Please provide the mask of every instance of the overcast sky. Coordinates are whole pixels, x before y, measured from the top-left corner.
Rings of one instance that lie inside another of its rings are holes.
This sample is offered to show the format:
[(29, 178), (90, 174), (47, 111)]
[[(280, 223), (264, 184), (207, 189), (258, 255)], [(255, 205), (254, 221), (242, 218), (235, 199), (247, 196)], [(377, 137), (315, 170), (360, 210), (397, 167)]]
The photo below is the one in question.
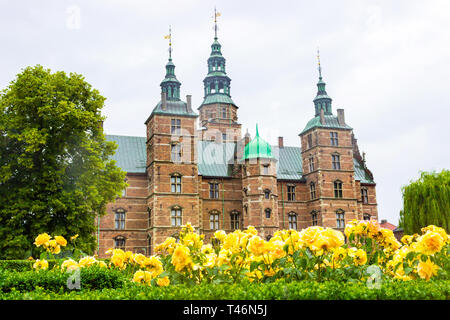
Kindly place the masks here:
[(154, 1), (134, 0), (48, 1), (0, 0), (0, 89), (4, 89), (24, 67), (39, 64), (54, 71), (60, 70), (82, 74), (89, 83), (107, 98), (103, 113), (107, 118), (104, 126), (107, 134), (145, 136), (145, 121), (160, 98), (160, 82), (164, 78), (168, 44), (164, 37), (172, 25), (174, 70), (182, 85), (182, 97), (191, 93), (194, 110), (201, 104), (203, 95), (203, 79), (207, 72), (206, 62), (212, 48), (214, 5), (221, 14), (219, 18), (219, 37), (231, 82), (232, 99), (239, 106), (238, 115), (244, 133), (247, 128), (253, 137), (258, 122), (260, 135), (271, 143), (276, 145), (278, 136), (284, 136), (285, 145), (300, 146), (299, 134), (314, 114), (313, 99), (316, 95), (318, 78), (316, 52), (320, 48), (322, 72), (328, 94), (333, 100), (333, 114), (337, 108), (344, 108), (346, 121), (353, 129), (361, 151), (366, 152), (367, 165), (375, 176), (379, 216), (397, 225), (402, 202), (401, 187), (419, 176), (420, 171), (449, 169), (450, 77), (450, 1), (349, 1), (262, 1), (223, 0), (209, 1), (174, 0)]

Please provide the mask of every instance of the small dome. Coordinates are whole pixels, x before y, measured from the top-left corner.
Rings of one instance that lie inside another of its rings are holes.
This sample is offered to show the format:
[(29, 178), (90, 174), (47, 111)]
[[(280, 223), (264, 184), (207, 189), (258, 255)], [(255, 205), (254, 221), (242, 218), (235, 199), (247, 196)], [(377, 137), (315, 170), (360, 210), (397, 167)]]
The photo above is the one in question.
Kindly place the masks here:
[(263, 158), (274, 158), (272, 154), (272, 152), (270, 144), (260, 137), (258, 132), (258, 128), (256, 125), (256, 135), (254, 139), (252, 140), (245, 146), (244, 155), (243, 159), (246, 160), (246, 159)]

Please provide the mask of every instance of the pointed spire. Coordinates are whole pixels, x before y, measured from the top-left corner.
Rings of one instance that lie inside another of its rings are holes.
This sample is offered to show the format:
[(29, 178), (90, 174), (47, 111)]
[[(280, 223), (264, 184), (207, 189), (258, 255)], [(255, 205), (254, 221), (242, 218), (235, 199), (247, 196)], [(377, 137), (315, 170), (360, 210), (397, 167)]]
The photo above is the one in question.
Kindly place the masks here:
[(256, 125), (256, 137), (259, 137), (258, 126), (257, 122)]
[(171, 30), (171, 26), (169, 26), (169, 61), (172, 61), (171, 52), (172, 54), (172, 45)]
[(217, 40), (218, 39), (217, 34), (218, 29), (217, 22), (217, 17), (218, 17), (222, 14), (218, 12), (217, 11), (215, 6), (214, 11), (214, 25), (215, 35), (214, 40)]
[(319, 80), (317, 84), (318, 90), (317, 94), (314, 100), (313, 99), (315, 106), (315, 116), (319, 116), (321, 111), (319, 110), (323, 109), (324, 111), (324, 115), (332, 115), (331, 107), (331, 103), (332, 99), (328, 96), (326, 91), (325, 88), (326, 84), (322, 79), (322, 72), (320, 60), (320, 53), (318, 48), (317, 53), (318, 66), (319, 76)]
[(169, 34), (163, 37), (165, 39), (169, 39), (169, 56), (168, 61), (166, 65), (166, 73), (165, 77), (161, 83), (162, 92), (165, 92), (168, 100), (180, 100), (180, 88), (181, 84), (176, 77), (174, 72), (175, 66), (172, 61), (172, 39), (171, 26), (169, 26)]

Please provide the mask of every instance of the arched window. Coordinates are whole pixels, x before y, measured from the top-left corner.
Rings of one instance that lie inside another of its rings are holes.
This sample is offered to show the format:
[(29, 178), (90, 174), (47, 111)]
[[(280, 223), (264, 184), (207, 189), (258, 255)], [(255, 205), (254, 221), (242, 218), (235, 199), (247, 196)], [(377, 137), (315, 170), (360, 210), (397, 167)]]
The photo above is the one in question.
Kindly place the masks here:
[(117, 249), (125, 250), (125, 245), (126, 241), (125, 237), (121, 236), (118, 236), (114, 238), (114, 248)]
[(171, 208), (171, 226), (178, 227), (182, 225), (182, 211), (181, 207), (177, 206), (175, 206)]
[(312, 172), (313, 172), (315, 168), (314, 165), (314, 157), (315, 156), (311, 155), (309, 157), (309, 171)]
[(297, 230), (297, 214), (293, 212), (290, 212), (288, 215), (289, 229)]
[(219, 212), (217, 211), (212, 211), (210, 214), (210, 229), (213, 230), (218, 230), (219, 228)]
[(337, 198), (341, 198), (343, 197), (342, 188), (342, 182), (340, 180), (336, 180), (335, 182), (334, 180), (334, 197)]
[(310, 196), (311, 200), (316, 198), (316, 189), (315, 184), (316, 183), (312, 182), (310, 184)]
[(370, 221), (370, 214), (364, 214), (363, 216), (363, 220), (366, 221)]
[(174, 193), (181, 193), (181, 175), (177, 173), (175, 173), (171, 175), (171, 192)]
[(264, 198), (266, 199), (270, 199), (270, 195), (271, 191), (267, 189), (265, 189), (264, 192)]
[(265, 214), (266, 218), (270, 218), (271, 213), (271, 209), (270, 208), (266, 208), (265, 210)]
[(337, 223), (336, 227), (339, 228), (345, 228), (345, 213), (342, 209), (338, 209), (336, 212), (336, 219)]
[(312, 226), (317, 226), (318, 224), (318, 215), (317, 211), (314, 210), (311, 212)]
[(236, 230), (240, 228), (240, 214), (239, 212), (234, 210), (230, 214), (231, 228), (232, 230)]
[(115, 213), (115, 229), (119, 229), (120, 230), (125, 229), (125, 210), (120, 208), (121, 209), (117, 209)]

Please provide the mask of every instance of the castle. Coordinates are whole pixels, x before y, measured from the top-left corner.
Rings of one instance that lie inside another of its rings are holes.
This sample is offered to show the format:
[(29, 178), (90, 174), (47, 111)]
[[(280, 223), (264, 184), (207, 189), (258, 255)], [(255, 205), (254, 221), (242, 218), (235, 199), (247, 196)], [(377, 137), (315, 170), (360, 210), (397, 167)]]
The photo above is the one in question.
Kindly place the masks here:
[(99, 257), (104, 257), (108, 248), (120, 248), (147, 255), (153, 254), (155, 246), (170, 236), (176, 236), (181, 226), (189, 222), (208, 240), (219, 229), (229, 232), (253, 225), (264, 239), (268, 239), (279, 229), (300, 229), (316, 225), (343, 230), (346, 222), (353, 220), (378, 219), (375, 185), (372, 174), (366, 167), (364, 158), (360, 154), (352, 129), (345, 121), (344, 110), (338, 108), (336, 116), (332, 110), (332, 100), (327, 94), (319, 65), (318, 91), (314, 101), (314, 116), (299, 133), (300, 146), (285, 146), (282, 137), (278, 137), (278, 145), (271, 145), (262, 138), (256, 127), (256, 136), (252, 139), (248, 133), (242, 137), (238, 114), (238, 106), (231, 97), (230, 81), (216, 31), (208, 61), (208, 72), (204, 80), (204, 98), (196, 113), (192, 108), (191, 96), (186, 96), (186, 102), (180, 98), (180, 83), (175, 75), (175, 69), (170, 50), (165, 77), (161, 83), (161, 98), (145, 122), (146, 137), (106, 135), (107, 140), (116, 142), (119, 146), (114, 157), (117, 165), (127, 172), (126, 178), (128, 185), (122, 197), (107, 205), (107, 214), (99, 219), (98, 228)]

